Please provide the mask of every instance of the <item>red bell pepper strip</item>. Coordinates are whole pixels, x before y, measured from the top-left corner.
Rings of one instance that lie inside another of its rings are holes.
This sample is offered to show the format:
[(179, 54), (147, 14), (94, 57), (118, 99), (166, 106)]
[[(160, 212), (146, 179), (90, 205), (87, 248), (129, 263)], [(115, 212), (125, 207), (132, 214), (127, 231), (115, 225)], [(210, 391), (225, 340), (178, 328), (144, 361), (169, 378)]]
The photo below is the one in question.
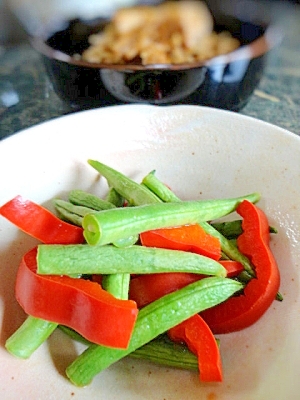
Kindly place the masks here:
[(100, 284), (87, 280), (65, 276), (41, 275), (36, 274), (37, 264), (36, 259), (37, 249), (35, 248), (24, 255), (17, 273), (16, 288), (16, 299), (27, 314), (31, 316), (64, 325), (75, 330), (88, 340), (98, 344), (116, 348), (127, 349), (138, 313), (136, 302), (129, 300), (119, 300), (101, 288)]
[(0, 207), (0, 215), (1, 215), (14, 224), (20, 229), (31, 236), (46, 244), (77, 244), (84, 242), (83, 232), (82, 228), (63, 221), (57, 217), (48, 210), (41, 206), (29, 200), (25, 199), (20, 196), (15, 197)]
[(245, 270), (244, 269), (243, 265), (239, 262), (234, 260), (219, 260), (218, 262), (223, 265), (227, 272), (227, 277), (234, 277), (238, 275)]
[(189, 284), (194, 282), (202, 278), (201, 275), (194, 274), (190, 273), (172, 273), (163, 273), (149, 274), (137, 276), (131, 279), (129, 289), (129, 298), (133, 300), (137, 303), (139, 309), (165, 295), (174, 291), (182, 288)]
[(186, 320), (180, 324), (172, 328), (168, 331), (168, 335), (174, 342), (185, 342), (190, 351), (197, 355), (199, 371), (199, 377), (202, 382), (221, 382), (223, 378), (221, 357), (218, 344), (211, 330), (204, 320), (197, 314)]
[(204, 230), (200, 225), (196, 224), (186, 225), (178, 227), (147, 231), (140, 234), (140, 239), (143, 246), (154, 247), (178, 250), (187, 251), (206, 256), (216, 260), (219, 260), (221, 256), (221, 247), (219, 239), (208, 234)]
[(201, 313), (201, 315), (208, 324), (214, 333), (224, 333), (236, 331), (246, 328), (256, 322), (267, 310), (274, 300), (279, 289), (280, 281), (280, 276), (277, 264), (269, 246), (269, 241), (270, 237), (268, 220), (264, 212), (255, 205), (245, 200), (238, 206), (237, 211), (243, 218), (242, 226), (243, 232), (237, 240), (237, 244), (240, 251), (249, 257), (255, 268), (256, 278), (251, 279), (244, 288), (243, 294), (232, 297), (223, 303), (216, 306)]

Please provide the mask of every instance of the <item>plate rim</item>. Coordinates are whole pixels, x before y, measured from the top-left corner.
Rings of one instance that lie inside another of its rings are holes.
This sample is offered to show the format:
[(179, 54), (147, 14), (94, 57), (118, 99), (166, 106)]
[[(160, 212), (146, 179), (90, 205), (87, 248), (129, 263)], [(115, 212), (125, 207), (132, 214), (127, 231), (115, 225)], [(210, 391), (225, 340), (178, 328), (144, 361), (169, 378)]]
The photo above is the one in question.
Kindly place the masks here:
[(118, 111), (118, 109), (127, 109), (131, 112), (139, 111), (140, 110), (151, 111), (163, 109), (186, 110), (194, 110), (205, 111), (214, 114), (214, 113), (227, 116), (229, 115), (233, 116), (233, 120), (248, 120), (253, 123), (261, 124), (272, 129), (275, 129), (289, 136), (295, 137), (300, 140), (300, 135), (287, 129), (272, 123), (253, 116), (240, 113), (233, 111), (206, 106), (194, 105), (172, 105), (166, 106), (146, 104), (124, 104), (93, 108), (85, 110), (79, 110), (55, 117), (35, 124), (17, 131), (7, 136), (0, 140), (0, 149), (2, 144), (6, 143), (13, 140), (17, 140), (18, 136), (35, 133), (35, 131), (44, 127), (59, 124), (62, 120), (67, 121), (79, 118), (81, 117), (86, 118), (91, 114), (104, 113), (109, 113), (114, 111)]

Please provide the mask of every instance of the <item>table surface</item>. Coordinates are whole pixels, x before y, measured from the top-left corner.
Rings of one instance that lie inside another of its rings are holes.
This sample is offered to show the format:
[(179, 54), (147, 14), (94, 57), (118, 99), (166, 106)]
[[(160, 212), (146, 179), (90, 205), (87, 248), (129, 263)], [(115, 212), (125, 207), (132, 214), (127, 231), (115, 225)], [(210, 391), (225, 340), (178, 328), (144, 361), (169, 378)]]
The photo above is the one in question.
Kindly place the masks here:
[[(69, 106), (57, 97), (47, 76), (41, 58), (30, 46), (25, 40), (17, 44), (0, 47), (0, 140), (31, 126), (76, 111)], [(263, 78), (247, 104), (239, 113), (254, 117), (281, 127), (300, 136), (300, 6), (295, 4), (287, 6), (288, 5), (277, 4), (276, 13), (281, 16), (280, 20), (284, 33), (283, 39), (280, 45), (273, 49), (269, 54), (267, 66)]]

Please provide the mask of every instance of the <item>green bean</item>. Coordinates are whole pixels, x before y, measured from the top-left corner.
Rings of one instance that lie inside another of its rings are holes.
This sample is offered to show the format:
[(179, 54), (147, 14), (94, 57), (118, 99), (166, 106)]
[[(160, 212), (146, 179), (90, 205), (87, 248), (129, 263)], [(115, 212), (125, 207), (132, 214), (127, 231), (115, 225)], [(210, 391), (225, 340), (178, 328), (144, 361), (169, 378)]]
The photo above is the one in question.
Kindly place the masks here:
[(279, 292), (278, 291), (275, 298), (277, 302), (278, 300), (279, 302), (283, 301), (284, 298), (283, 295)]
[(155, 170), (153, 170), (143, 178), (142, 183), (147, 187), (164, 202), (180, 202), (181, 200), (176, 196), (172, 190), (171, 190), (157, 178), (155, 174)]
[(269, 232), (273, 234), (277, 234), (278, 232), (277, 228), (272, 226), (269, 226)]
[(114, 208), (117, 207), (112, 202), (105, 200), (102, 199), (97, 196), (82, 190), (71, 190), (68, 197), (70, 202), (74, 204), (74, 205), (83, 206), (99, 211), (102, 210)]
[(56, 323), (46, 321), (32, 316), (28, 316), (21, 326), (6, 340), (5, 347), (10, 353), (19, 358), (25, 359), (29, 358), (32, 354), (42, 343), (48, 339), (48, 338), (57, 327)]
[(102, 285), (103, 289), (104, 289), (110, 293), (115, 297), (120, 299), (127, 300), (129, 291), (130, 275), (129, 273), (119, 273), (115, 274), (111, 274), (105, 275), (102, 278)]
[[(197, 356), (190, 351), (185, 344), (177, 343), (174, 342), (169, 339), (166, 334), (163, 334), (137, 349), (128, 355), (128, 357), (153, 362), (160, 365), (176, 368), (194, 371), (198, 371), (198, 361)], [(70, 338), (86, 345), (91, 345), (92, 343), (73, 330), (65, 326), (59, 325), (60, 330), (69, 336)]]
[(87, 349), (71, 364), (66, 368), (66, 374), (73, 383), (78, 386), (84, 386), (90, 383), (95, 376), (103, 370), (168, 330), (193, 315), (222, 302), (242, 288), (242, 285), (238, 282), (227, 278), (209, 277), (188, 285), (151, 303), (140, 310), (137, 319), (128, 348), (126, 350), (116, 349), (96, 345), (92, 345)]
[(73, 213), (60, 206), (56, 205), (55, 208), (57, 212), (60, 219), (78, 226), (82, 226), (83, 221), (83, 217)]
[(93, 245), (97, 244), (102, 245), (133, 235), (138, 234), (144, 231), (154, 229), (163, 228), (216, 219), (233, 212), (241, 201), (245, 199), (254, 202), (259, 199), (259, 193), (253, 193), (246, 196), (228, 199), (205, 200), (149, 204), (133, 207), (118, 208), (110, 210), (106, 210), (86, 215), (83, 220), (84, 235), (87, 242)]
[(218, 222), (210, 224), (221, 234), (228, 239), (228, 240), (237, 238), (243, 231), (242, 226), (242, 220), (233, 220), (235, 221)]
[(201, 255), (189, 252), (147, 247), (136, 245), (125, 248), (120, 248), (110, 245), (103, 246), (75, 245), (53, 245), (41, 244), (38, 246), (37, 263), (37, 270), (39, 274), (72, 275), (77, 273), (86, 274), (104, 274), (127, 273), (138, 274), (168, 272), (184, 272), (209, 275), (226, 276), (226, 270), (221, 264), (214, 260)]
[[(211, 224), (216, 230), (228, 239), (230, 240), (232, 239), (236, 239), (243, 232), (242, 225), (242, 220), (232, 220), (234, 221), (216, 222)], [(269, 232), (274, 234), (278, 233), (277, 229), (275, 227), (271, 226), (269, 228)]]
[(137, 183), (121, 173), (106, 165), (97, 161), (93, 160), (88, 160), (88, 163), (95, 169), (104, 177), (105, 177), (110, 187), (112, 187), (132, 205), (146, 204), (149, 203), (156, 203), (160, 201), (157, 196), (153, 193), (147, 188)]
[(178, 343), (172, 341), (165, 335), (161, 335), (137, 349), (128, 355), (129, 357), (149, 361), (161, 365), (176, 368), (194, 371), (198, 371), (199, 369), (197, 356), (190, 351), (189, 350), (186, 345)]
[(117, 207), (121, 207), (124, 206), (124, 202), (125, 202), (123, 197), (115, 190), (116, 189), (112, 187), (110, 188), (109, 189), (105, 199), (109, 202), (113, 204)]
[(53, 200), (55, 208), (61, 218), (78, 226), (82, 226), (83, 216), (91, 213), (96, 211), (88, 207), (84, 206), (74, 205), (73, 203), (63, 200), (59, 199), (55, 199)]
[(133, 245), (137, 243), (139, 239), (139, 235), (137, 234), (125, 238), (119, 239), (113, 242), (113, 245), (120, 248), (128, 247)]
[(87, 206), (76, 205), (68, 201), (67, 201), (60, 199), (54, 199), (53, 201), (56, 208), (57, 206), (66, 210), (79, 216), (83, 217), (86, 215), (96, 211), (91, 208)]

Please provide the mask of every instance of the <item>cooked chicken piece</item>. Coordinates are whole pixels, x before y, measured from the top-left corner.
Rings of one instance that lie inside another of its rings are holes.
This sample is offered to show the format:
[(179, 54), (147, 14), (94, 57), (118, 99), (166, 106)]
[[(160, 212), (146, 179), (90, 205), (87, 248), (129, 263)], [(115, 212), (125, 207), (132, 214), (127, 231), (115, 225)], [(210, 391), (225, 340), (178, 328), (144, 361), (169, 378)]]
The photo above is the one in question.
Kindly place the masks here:
[(206, 4), (199, 1), (188, 0), (179, 2), (169, 1), (156, 6), (138, 6), (120, 9), (116, 13), (111, 21), (100, 34), (91, 35), (89, 39), (91, 46), (83, 53), (82, 58), (91, 62), (114, 63), (125, 63), (139, 62), (144, 65), (153, 64), (183, 64), (206, 60), (220, 54), (234, 50), (240, 43), (229, 35), (220, 35), (213, 32), (213, 18)]

